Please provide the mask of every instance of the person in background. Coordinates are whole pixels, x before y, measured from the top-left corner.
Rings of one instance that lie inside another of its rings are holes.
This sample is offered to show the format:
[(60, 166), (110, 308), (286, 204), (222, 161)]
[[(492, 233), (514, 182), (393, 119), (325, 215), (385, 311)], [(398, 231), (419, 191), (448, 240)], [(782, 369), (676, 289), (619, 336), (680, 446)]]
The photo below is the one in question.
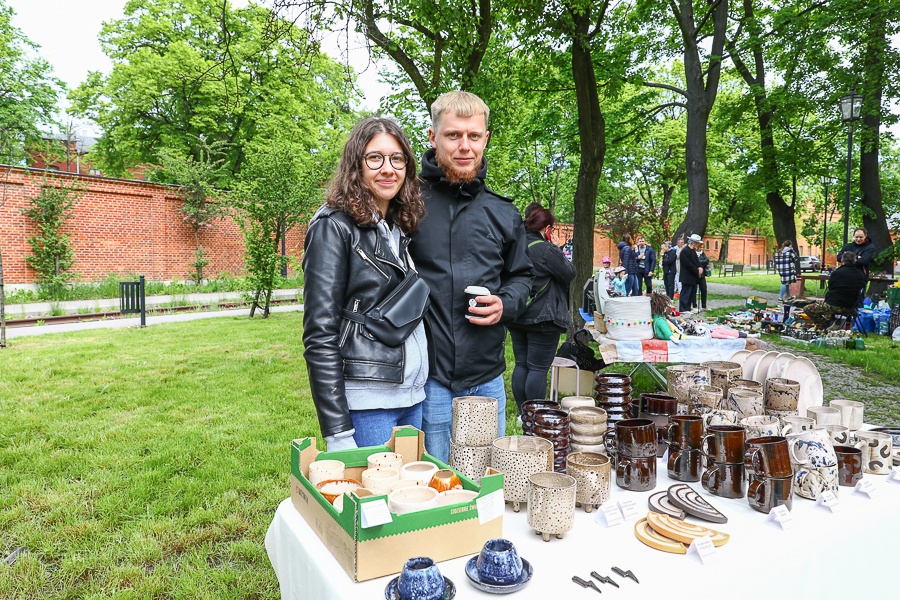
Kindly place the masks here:
[(675, 281), (677, 273), (677, 265), (678, 255), (677, 250), (667, 241), (662, 244), (662, 256), (661, 260), (663, 272), (663, 277), (666, 294), (670, 299), (674, 298), (675, 288)]
[(533, 265), (534, 279), (525, 312), (509, 325), (515, 362), (511, 383), (514, 398), (521, 415), (523, 403), (528, 400), (545, 398), (547, 390), (547, 376), (559, 345), (560, 334), (569, 327), (569, 287), (575, 276), (575, 266), (565, 258), (561, 249), (554, 244), (553, 227), (556, 221), (552, 213), (545, 208), (537, 208), (530, 213), (524, 224), (528, 243), (527, 254)]
[(855, 260), (855, 266), (859, 269), (868, 277), (870, 265), (875, 255), (875, 249), (874, 244), (868, 237), (866, 229), (862, 228), (855, 228), (853, 235), (853, 241), (845, 244), (837, 255), (837, 259), (840, 264), (843, 264), (842, 257), (847, 252), (854, 254)]
[(681, 252), (680, 259), (680, 264), (681, 268), (679, 277), (682, 285), (679, 301), (679, 311), (686, 314), (696, 302), (696, 293), (699, 280), (702, 275), (703, 269), (699, 262), (698, 253), (701, 249), (702, 237), (696, 234), (692, 234), (689, 239), (691, 243)]
[(643, 294), (649, 296), (652, 292), (652, 278), (656, 265), (656, 255), (655, 251), (651, 246), (647, 245), (643, 235), (638, 234), (636, 238), (637, 244), (635, 251), (638, 264), (638, 292), (634, 295), (639, 295)]
[(411, 425), (421, 429), (425, 382), (428, 375), (427, 340), (422, 322), (400, 346), (391, 347), (369, 336), (359, 324), (344, 317), (342, 310), (363, 314), (385, 299), (414, 267), (407, 252), (408, 234), (415, 232), (424, 213), (415, 162), (407, 137), (395, 122), (381, 118), (368, 118), (356, 125), (344, 147), (336, 174), (327, 192), (325, 203), (311, 219), (304, 245), (304, 353), (312, 397), (328, 451), (383, 444), (389, 439), (395, 425)]
[(685, 246), (685, 241), (683, 236), (677, 239), (675, 248), (676, 252), (676, 264), (675, 291), (679, 295), (682, 289), (682, 285), (680, 276), (681, 268), (680, 256), (682, 251)]
[(783, 302), (793, 300), (793, 296), (791, 296), (789, 291), (790, 285), (797, 281), (796, 274), (796, 265), (798, 257), (792, 246), (791, 240), (785, 240), (780, 251), (776, 252), (774, 256), (774, 264), (776, 272), (780, 275), (781, 282), (781, 286), (779, 294), (779, 300)]
[[(531, 289), (532, 267), (526, 253), (527, 243), (521, 215), (510, 200), (496, 194), (486, 186), (487, 164), (484, 153), (489, 137), (489, 108), (479, 97), (469, 92), (456, 91), (441, 95), (431, 105), (432, 125), (428, 132), (431, 148), (423, 156), (420, 178), (426, 214), (410, 242), (409, 250), (420, 276), (430, 286), (432, 305), (425, 318), (430, 362), (429, 377), (425, 385), (422, 428), (427, 452), (441, 461), (448, 461), (453, 398), (463, 396), (484, 396), (498, 399), (498, 436), (506, 435), (506, 396), (504, 379), (506, 326), (523, 312)], [(464, 289), (474, 285), (488, 288), (490, 295), (477, 297), (475, 306), (468, 305)]]
[(707, 310), (707, 277), (711, 271), (710, 261), (701, 244), (700, 248), (697, 252), (699, 263), (702, 268), (702, 272), (698, 280), (698, 286), (697, 297), (693, 307), (699, 310)]
[(615, 277), (613, 281), (613, 293), (620, 297), (624, 297), (628, 295), (627, 288), (627, 273), (625, 267), (619, 266), (614, 269)]
[(856, 255), (852, 252), (846, 252), (841, 256), (842, 264), (828, 277), (828, 289), (824, 299), (827, 304), (842, 309), (856, 308), (862, 298), (862, 293), (867, 284), (868, 279), (861, 269), (855, 268)]
[(631, 234), (625, 233), (621, 241), (617, 246), (620, 253), (620, 265), (624, 267), (626, 272), (626, 288), (628, 296), (640, 295), (637, 273), (638, 273), (637, 259), (634, 251), (633, 240)]
[(528, 204), (525, 209), (523, 215), (523, 219), (527, 219), (530, 214), (535, 210), (543, 208), (540, 202), (535, 201)]
[(600, 280), (607, 292), (613, 291), (613, 281), (615, 277), (611, 264), (611, 258), (608, 256), (604, 256), (602, 260), (602, 267), (598, 269), (596, 277), (601, 278)]

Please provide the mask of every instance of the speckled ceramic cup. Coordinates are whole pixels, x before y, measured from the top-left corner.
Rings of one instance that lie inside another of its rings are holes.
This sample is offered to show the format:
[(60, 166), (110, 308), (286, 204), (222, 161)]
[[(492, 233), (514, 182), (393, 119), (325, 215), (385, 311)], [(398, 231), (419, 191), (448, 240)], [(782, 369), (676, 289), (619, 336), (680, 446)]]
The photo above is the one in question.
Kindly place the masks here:
[(453, 399), (451, 407), (451, 437), (457, 444), (467, 446), (483, 446), (488, 445), (498, 437), (498, 400), (494, 398), (477, 396), (461, 396)]
[(741, 418), (760, 415), (764, 414), (764, 409), (763, 394), (758, 390), (748, 388), (732, 386), (729, 390), (724, 406), (729, 410), (733, 410), (739, 413)]
[(539, 472), (529, 476), (527, 507), (527, 518), (529, 526), (542, 536), (545, 542), (549, 541), (552, 534), (560, 539), (574, 527), (574, 515), (576, 499), (576, 482), (575, 478), (566, 474), (553, 472)]
[(711, 385), (722, 388), (723, 394), (727, 394), (731, 381), (740, 378), (742, 374), (742, 367), (739, 363), (727, 361), (709, 361), (701, 363), (701, 366), (705, 366), (710, 369)]
[(527, 502), (529, 477), (534, 473), (552, 470), (553, 466), (553, 454), (554, 448), (551, 442), (542, 438), (531, 436), (509, 436), (496, 439), (492, 444), (491, 467), (504, 474), (504, 500), (512, 503), (514, 512), (519, 512), (519, 507), (521, 503)]
[(666, 370), (666, 375), (668, 387), (668, 395), (676, 397), (680, 403), (689, 403), (690, 399), (689, 394), (690, 387), (706, 385), (710, 385), (711, 381), (710, 370), (708, 367), (697, 365), (669, 365)]
[(857, 444), (863, 451), (863, 468), (866, 473), (881, 475), (886, 475), (890, 473), (892, 466), (892, 455), (893, 447), (891, 435), (883, 432), (871, 431), (856, 431)]
[(800, 384), (792, 380), (781, 378), (771, 378), (766, 380), (765, 391), (765, 405), (766, 409), (783, 411), (790, 410), (792, 411), (797, 409), (800, 389)]
[(718, 409), (723, 395), (723, 390), (721, 387), (709, 385), (691, 387), (689, 391), (690, 404), (693, 414), (700, 415), (704, 414), (710, 410)]
[(576, 504), (584, 507), (585, 512), (591, 512), (593, 508), (599, 506), (609, 499), (610, 491), (611, 462), (607, 456), (596, 453), (570, 453), (567, 457), (566, 474), (572, 476), (576, 481)]

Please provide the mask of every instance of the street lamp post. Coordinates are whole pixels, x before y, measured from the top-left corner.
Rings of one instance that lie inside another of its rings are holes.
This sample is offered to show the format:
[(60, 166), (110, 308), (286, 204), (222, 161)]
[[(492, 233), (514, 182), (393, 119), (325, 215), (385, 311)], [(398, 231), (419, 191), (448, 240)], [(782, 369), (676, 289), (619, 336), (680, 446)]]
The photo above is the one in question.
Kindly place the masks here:
[(820, 268), (824, 269), (826, 265), (826, 247), (827, 235), (828, 213), (828, 201), (829, 203), (828, 189), (829, 185), (833, 185), (835, 183), (835, 179), (829, 176), (823, 175), (821, 179), (824, 186), (824, 207), (823, 230), (822, 253)]
[(852, 168), (852, 151), (853, 121), (860, 120), (863, 96), (855, 92), (855, 87), (851, 86), (850, 93), (846, 96), (840, 98), (840, 103), (841, 117), (843, 122), (848, 123), (848, 143), (847, 164), (846, 187), (844, 210), (844, 234), (843, 239), (845, 246), (848, 242), (849, 222), (850, 188), (851, 184)]

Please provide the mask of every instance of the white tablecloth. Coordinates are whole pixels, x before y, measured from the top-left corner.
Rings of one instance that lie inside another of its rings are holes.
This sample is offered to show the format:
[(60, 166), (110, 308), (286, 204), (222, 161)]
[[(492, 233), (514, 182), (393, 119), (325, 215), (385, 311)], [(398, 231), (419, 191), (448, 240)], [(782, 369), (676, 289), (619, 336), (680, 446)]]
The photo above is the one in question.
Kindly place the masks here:
[[(746, 499), (728, 500), (707, 494), (699, 482), (690, 484), (730, 519), (727, 524), (719, 525), (688, 519), (732, 535), (730, 541), (719, 549), (706, 565), (686, 556), (663, 553), (642, 544), (633, 534), (634, 521), (609, 528), (597, 523), (598, 510), (588, 514), (577, 508), (575, 528), (561, 540), (554, 538), (545, 543), (528, 528), (525, 509), (515, 514), (508, 504), (504, 516), (504, 536), (514, 541), (519, 553), (535, 567), (532, 581), (515, 597), (548, 599), (593, 598), (596, 591), (582, 588), (571, 581), (573, 574), (587, 580), (591, 571), (613, 576), (621, 588), (597, 583), (606, 598), (656, 598), (660, 600), (795, 598), (805, 600), (817, 598), (894, 598), (900, 526), (900, 484), (888, 482), (885, 476), (866, 475), (879, 493), (874, 500), (852, 493), (852, 488), (840, 488), (840, 510), (833, 514), (804, 498), (794, 496), (793, 527), (785, 532), (765, 523), (766, 515), (750, 509)], [(384, 588), (393, 576), (354, 584), (287, 499), (278, 508), (264, 543), (279, 581), (283, 599), (384, 599)], [(493, 597), (472, 587), (463, 569), (468, 556), (438, 563), (442, 573), (456, 583), (458, 599)], [(644, 507), (650, 494), (621, 491), (613, 482), (611, 502), (629, 498)], [(612, 575), (611, 566), (633, 571), (641, 584)], [(657, 491), (673, 485), (660, 461)]]

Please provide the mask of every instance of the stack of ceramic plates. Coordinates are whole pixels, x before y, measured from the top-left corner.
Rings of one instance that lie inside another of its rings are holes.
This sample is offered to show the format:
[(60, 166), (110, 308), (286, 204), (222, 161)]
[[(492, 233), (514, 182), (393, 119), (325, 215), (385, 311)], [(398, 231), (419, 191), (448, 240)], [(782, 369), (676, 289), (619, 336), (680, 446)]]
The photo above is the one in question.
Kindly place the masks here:
[(785, 366), (782, 374), (783, 378), (796, 381), (800, 384), (800, 388), (797, 409), (799, 415), (805, 416), (807, 408), (823, 405), (823, 387), (821, 377), (815, 365), (805, 357), (796, 357)]
[(738, 362), (742, 365), (743, 373), (741, 378), (746, 379), (754, 379), (756, 365), (767, 352), (764, 350), (759, 350), (755, 351), (752, 351), (741, 360), (735, 360), (733, 355), (731, 361), (734, 362)]
[(766, 378), (781, 378), (783, 374), (784, 370), (788, 363), (796, 357), (793, 353), (784, 352), (779, 354), (769, 367), (768, 373)]
[(768, 377), (769, 368), (776, 360), (780, 353), (777, 351), (770, 351), (763, 354), (755, 365), (753, 376), (750, 378), (763, 385)]

